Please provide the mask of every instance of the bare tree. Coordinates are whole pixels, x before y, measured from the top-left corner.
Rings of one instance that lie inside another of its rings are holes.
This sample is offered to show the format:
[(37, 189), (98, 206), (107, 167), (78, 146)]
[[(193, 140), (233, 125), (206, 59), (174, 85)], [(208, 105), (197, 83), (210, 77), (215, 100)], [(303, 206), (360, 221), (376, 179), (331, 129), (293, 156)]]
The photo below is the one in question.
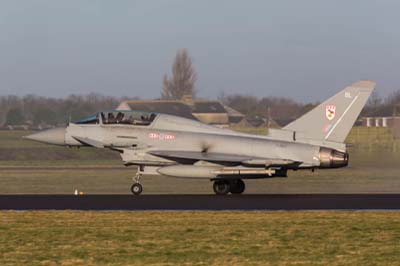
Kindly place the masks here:
[(163, 85), (161, 95), (161, 99), (181, 99), (185, 96), (189, 96), (194, 97), (196, 93), (195, 88), (195, 83), (197, 79), (197, 75), (195, 70), (192, 64), (192, 60), (188, 53), (187, 49), (180, 49), (177, 53), (172, 68), (172, 75), (170, 78), (166, 75), (164, 76), (163, 81)]

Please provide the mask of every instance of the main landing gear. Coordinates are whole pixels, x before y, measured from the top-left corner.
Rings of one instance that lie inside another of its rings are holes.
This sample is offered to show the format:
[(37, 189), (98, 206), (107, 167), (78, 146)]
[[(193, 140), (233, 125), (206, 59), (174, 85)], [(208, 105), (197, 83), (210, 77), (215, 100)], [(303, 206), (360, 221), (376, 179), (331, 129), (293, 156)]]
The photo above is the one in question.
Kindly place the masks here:
[(131, 187), (131, 191), (134, 195), (138, 195), (142, 193), (143, 189), (142, 185), (140, 183), (140, 179), (141, 175), (138, 171), (133, 179), (134, 183)]
[(240, 194), (244, 192), (245, 188), (245, 183), (240, 179), (236, 179), (232, 180), (215, 180), (213, 185), (213, 189), (216, 195), (225, 195), (229, 193), (229, 192), (233, 194)]

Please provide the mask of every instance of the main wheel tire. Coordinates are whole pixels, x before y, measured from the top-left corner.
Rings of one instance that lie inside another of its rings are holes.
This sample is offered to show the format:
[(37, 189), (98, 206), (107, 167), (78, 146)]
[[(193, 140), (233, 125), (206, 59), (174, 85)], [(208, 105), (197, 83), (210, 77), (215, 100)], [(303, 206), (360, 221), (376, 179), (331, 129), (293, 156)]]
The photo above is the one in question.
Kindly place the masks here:
[(230, 185), (230, 192), (233, 194), (242, 194), (245, 190), (245, 184), (242, 179), (238, 179), (233, 181), (232, 181)]
[(230, 185), (228, 181), (224, 180), (216, 180), (218, 181), (214, 181), (213, 188), (215, 194), (220, 195), (225, 195), (229, 193), (230, 189)]
[(141, 184), (140, 183), (136, 183), (131, 186), (131, 191), (134, 195), (138, 195), (142, 193), (143, 189)]

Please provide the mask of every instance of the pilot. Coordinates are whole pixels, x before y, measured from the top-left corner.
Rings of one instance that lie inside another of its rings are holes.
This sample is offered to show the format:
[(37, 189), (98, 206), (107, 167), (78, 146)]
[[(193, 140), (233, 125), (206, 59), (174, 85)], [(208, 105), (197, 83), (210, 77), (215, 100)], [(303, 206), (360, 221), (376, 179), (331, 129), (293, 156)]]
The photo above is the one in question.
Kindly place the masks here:
[(151, 122), (155, 119), (156, 115), (156, 114), (153, 113), (150, 115), (149, 122)]
[(126, 118), (126, 123), (129, 124), (134, 124), (134, 119), (132, 115), (131, 114), (128, 118), (127, 120)]
[(113, 114), (114, 113), (108, 113), (108, 120), (107, 118), (108, 121), (107, 122), (108, 124), (115, 123), (115, 118)]
[(124, 115), (122, 112), (119, 112), (116, 117), (116, 123), (121, 123), (123, 119)]

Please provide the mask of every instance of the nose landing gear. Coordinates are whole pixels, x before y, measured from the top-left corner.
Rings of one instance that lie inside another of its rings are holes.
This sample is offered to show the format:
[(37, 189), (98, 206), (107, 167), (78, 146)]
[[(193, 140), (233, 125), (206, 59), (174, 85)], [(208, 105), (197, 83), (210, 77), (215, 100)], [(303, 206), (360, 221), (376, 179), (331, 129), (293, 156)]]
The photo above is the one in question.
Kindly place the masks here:
[(135, 195), (140, 195), (142, 193), (143, 189), (142, 185), (140, 183), (140, 179), (141, 175), (138, 171), (133, 179), (134, 183), (131, 187), (131, 192)]
[(136, 183), (131, 186), (131, 191), (134, 195), (138, 195), (141, 194), (142, 190), (143, 191), (142, 185), (140, 183)]

